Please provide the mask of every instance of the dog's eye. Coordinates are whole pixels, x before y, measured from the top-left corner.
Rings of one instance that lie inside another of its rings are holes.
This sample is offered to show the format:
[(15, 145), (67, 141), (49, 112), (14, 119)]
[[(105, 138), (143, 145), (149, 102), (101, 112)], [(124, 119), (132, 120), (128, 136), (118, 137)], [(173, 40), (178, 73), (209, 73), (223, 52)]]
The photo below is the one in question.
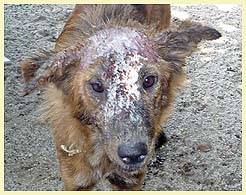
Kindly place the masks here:
[(92, 87), (92, 88), (95, 92), (102, 93), (104, 90), (103, 84), (99, 81), (95, 81), (97, 82), (92, 82), (90, 83)]
[(157, 80), (155, 76), (151, 75), (146, 77), (145, 78), (143, 82), (143, 88), (146, 89), (150, 88), (151, 87), (155, 84), (156, 80)]

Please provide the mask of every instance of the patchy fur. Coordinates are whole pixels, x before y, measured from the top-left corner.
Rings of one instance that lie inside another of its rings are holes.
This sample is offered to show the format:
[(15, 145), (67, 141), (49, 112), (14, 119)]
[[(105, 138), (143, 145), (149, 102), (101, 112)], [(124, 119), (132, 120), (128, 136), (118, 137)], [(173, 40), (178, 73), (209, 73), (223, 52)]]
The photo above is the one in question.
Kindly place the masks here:
[(153, 154), (158, 136), (162, 135), (161, 125), (166, 121), (171, 111), (176, 92), (184, 84), (185, 76), (183, 69), (185, 65), (185, 58), (190, 55), (202, 40), (213, 40), (222, 36), (215, 29), (190, 22), (182, 22), (165, 29), (170, 23), (170, 5), (77, 5), (74, 11), (68, 20), (61, 34), (57, 40), (54, 51), (48, 52), (42, 52), (34, 57), (24, 60), (21, 65), (23, 77), (26, 84), (25, 94), (29, 94), (36, 88), (45, 86), (45, 102), (43, 106), (43, 119), (49, 122), (52, 126), (52, 131), (60, 166), (60, 170), (65, 186), (65, 190), (91, 190), (96, 183), (103, 178), (108, 179), (115, 190), (139, 190), (143, 182), (147, 163)]

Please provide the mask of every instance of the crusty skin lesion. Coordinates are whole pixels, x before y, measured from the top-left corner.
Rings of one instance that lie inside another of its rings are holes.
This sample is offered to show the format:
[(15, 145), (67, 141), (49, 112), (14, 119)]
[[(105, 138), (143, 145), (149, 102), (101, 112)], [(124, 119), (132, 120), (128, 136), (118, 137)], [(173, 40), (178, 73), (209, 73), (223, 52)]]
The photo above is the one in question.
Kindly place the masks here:
[[(62, 178), (64, 182), (65, 190), (91, 190), (102, 179), (107, 179), (111, 182), (113, 190), (137, 190), (141, 189), (148, 161), (154, 153), (157, 137), (164, 139), (161, 126), (167, 119), (171, 111), (177, 89), (183, 85), (185, 78), (184, 66), (186, 57), (190, 55), (202, 40), (213, 40), (218, 38), (222, 35), (215, 29), (195, 23), (186, 21), (169, 27), (160, 25), (160, 21), (168, 19), (161, 14), (161, 10), (170, 10), (170, 6), (162, 7), (154, 6), (135, 7), (131, 5), (81, 5), (75, 7), (74, 11), (68, 20), (52, 51), (43, 51), (33, 57), (28, 58), (21, 63), (22, 73), (25, 82), (24, 95), (28, 95), (35, 89), (44, 87), (45, 91), (42, 117), (51, 124)], [(149, 153), (143, 165), (132, 167), (122, 164), (117, 155), (117, 142), (126, 142), (130, 139), (134, 140), (139, 139), (145, 140), (148, 145)], [(107, 88), (107, 93), (103, 96), (94, 93), (90, 86), (90, 81), (100, 79)], [(154, 74), (157, 78), (155, 87), (148, 91), (139, 87), (147, 74)], [(151, 13), (156, 17), (150, 18)]]

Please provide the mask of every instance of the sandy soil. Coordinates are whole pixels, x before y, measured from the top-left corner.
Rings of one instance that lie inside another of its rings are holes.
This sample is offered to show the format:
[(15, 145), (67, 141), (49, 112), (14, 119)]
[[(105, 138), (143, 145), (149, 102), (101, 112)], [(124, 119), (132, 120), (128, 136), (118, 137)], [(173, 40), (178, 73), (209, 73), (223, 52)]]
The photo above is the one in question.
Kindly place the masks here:
[[(175, 108), (167, 124), (164, 125), (169, 142), (157, 152), (157, 157), (150, 163), (143, 190), (242, 190), (241, 133), (241, 22), (241, 6), (194, 5), (194, 6), (172, 6), (173, 17), (186, 18), (214, 27), (222, 33), (223, 37), (215, 41), (202, 43), (199, 50), (194, 53), (187, 61), (188, 84), (181, 92), (176, 101)], [(73, 5), (5, 5), (5, 56), (11, 60), (12, 64), (5, 64), (5, 73), (4, 77), (5, 87), (5, 174), (5, 190), (62, 190), (63, 185), (59, 173), (56, 156), (50, 131), (48, 125), (39, 123), (37, 119), (39, 115), (37, 111), (38, 104), (42, 101), (41, 91), (24, 98), (20, 96), (23, 85), (19, 63), (23, 59), (39, 48), (51, 49), (68, 16), (72, 9)]]

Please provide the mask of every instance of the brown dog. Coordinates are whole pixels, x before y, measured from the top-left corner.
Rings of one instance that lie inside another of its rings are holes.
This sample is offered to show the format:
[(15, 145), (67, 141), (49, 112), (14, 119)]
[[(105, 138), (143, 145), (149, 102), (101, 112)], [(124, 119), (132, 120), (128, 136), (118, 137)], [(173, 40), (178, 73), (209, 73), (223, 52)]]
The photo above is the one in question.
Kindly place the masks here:
[[(213, 40), (222, 36), (215, 29), (200, 25), (186, 22), (166, 30), (157, 31), (169, 25), (169, 21), (165, 22), (170, 15), (170, 6), (166, 5), (157, 7), (140, 5), (81, 5), (76, 7), (73, 13), (66, 24), (63, 31), (57, 40), (54, 51), (42, 53), (35, 57), (25, 60), (22, 64), (23, 77), (26, 83), (25, 94), (31, 93), (37, 87), (46, 86), (44, 113), (44, 117), (52, 124), (54, 137), (62, 178), (65, 184), (65, 190), (90, 190), (101, 178), (107, 178), (112, 185), (113, 189), (122, 190), (139, 190), (143, 182), (147, 164), (153, 153), (156, 140), (162, 130), (161, 126), (167, 119), (172, 107), (176, 90), (181, 87), (185, 77), (182, 68), (185, 62), (185, 58), (191, 54), (201, 40)], [(162, 13), (165, 9), (169, 11), (166, 15)]]

